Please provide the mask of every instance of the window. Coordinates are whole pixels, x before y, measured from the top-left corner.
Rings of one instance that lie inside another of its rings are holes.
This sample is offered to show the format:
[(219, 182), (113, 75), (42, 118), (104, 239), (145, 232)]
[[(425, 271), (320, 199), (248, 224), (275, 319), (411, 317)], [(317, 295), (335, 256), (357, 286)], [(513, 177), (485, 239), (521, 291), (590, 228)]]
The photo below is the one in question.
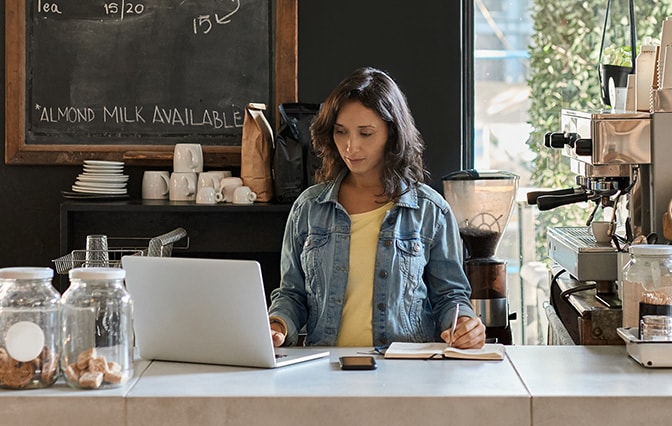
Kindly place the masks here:
[[(510, 310), (518, 314), (518, 319), (512, 322), (514, 341), (519, 344), (545, 343), (545, 316), (540, 303), (547, 299), (548, 276), (542, 267), (534, 269), (535, 260), (545, 260), (545, 230), (547, 226), (583, 226), (594, 203), (582, 203), (543, 213), (526, 206), (526, 193), (529, 187), (539, 185), (553, 190), (577, 185), (568, 165), (557, 151), (544, 148), (541, 143), (545, 132), (560, 130), (560, 113), (562, 108), (589, 110), (604, 108), (601, 101), (597, 65), (607, 3), (603, 0), (577, 2), (570, 0), (474, 0), (465, 7), (465, 27), (472, 26), (471, 37), (466, 41), (467, 51), (473, 47), (473, 80), (466, 83), (468, 91), (473, 89), (473, 164), (476, 169), (503, 169), (520, 175), (521, 192), (510, 221), (496, 255), (508, 261), (508, 283)], [(663, 22), (672, 7), (672, 0), (651, 0), (634, 4), (638, 45), (648, 37), (659, 40)], [(612, 0), (612, 20), (618, 3), (622, 12), (626, 0)]]
[[(522, 247), (534, 247), (534, 213), (521, 198), (526, 192), (525, 187), (530, 187), (530, 169), (534, 155), (527, 144), (531, 128), (528, 122), (528, 113), (530, 91), (527, 84), (529, 65), (528, 48), (533, 27), (530, 12), (533, 0), (474, 0), (473, 22), (474, 76), (474, 165), (477, 170), (505, 170), (520, 175), (521, 195), (515, 204), (509, 224), (497, 251), (497, 257), (507, 261), (507, 283), (510, 311), (516, 313), (517, 319), (510, 323), (516, 344), (532, 344), (543, 343), (545, 325), (543, 311), (538, 305), (536, 283), (528, 283), (520, 278), (521, 266), (535, 260), (534, 249), (523, 252)], [(532, 269), (537, 276), (545, 271)]]

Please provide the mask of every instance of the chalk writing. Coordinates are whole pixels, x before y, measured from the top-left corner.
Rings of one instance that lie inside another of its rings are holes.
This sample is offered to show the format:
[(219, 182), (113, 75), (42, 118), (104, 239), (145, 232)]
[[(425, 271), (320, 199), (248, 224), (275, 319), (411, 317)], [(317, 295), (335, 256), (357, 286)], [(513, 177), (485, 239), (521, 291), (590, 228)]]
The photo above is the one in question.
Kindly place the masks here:
[(66, 123), (77, 124), (101, 122), (115, 124), (136, 124), (141, 125), (147, 123), (169, 127), (203, 127), (216, 130), (223, 129), (241, 128), (243, 126), (244, 116), (242, 109), (233, 105), (229, 110), (209, 109), (198, 109), (183, 107), (171, 107), (155, 105), (148, 109), (142, 106), (105, 106), (101, 108), (66, 106), (44, 106), (36, 104), (35, 109), (38, 113), (38, 121), (46, 123)]
[(103, 107), (103, 121), (106, 122), (110, 121), (116, 123), (131, 123), (140, 122), (145, 123), (146, 121), (142, 115), (142, 107), (135, 106), (133, 114), (133, 110), (129, 113), (128, 107), (122, 107), (116, 106), (111, 108)]
[(140, 3), (127, 2), (124, 0), (120, 3), (116, 2), (110, 2), (104, 4), (105, 13), (108, 15), (118, 15), (122, 21), (126, 15), (139, 15), (144, 12), (145, 8), (144, 4)]
[(193, 30), (194, 34), (198, 34), (200, 30), (201, 34), (208, 34), (213, 28), (213, 24), (219, 25), (223, 25), (227, 24), (231, 22), (231, 18), (240, 8), (240, 0), (230, 0), (236, 5), (233, 11), (226, 13), (222, 16), (216, 12), (213, 17), (209, 14), (200, 15), (193, 19)]
[(243, 117), (239, 109), (233, 110), (231, 116), (228, 120), (225, 113), (215, 110), (203, 110), (200, 117), (198, 113), (194, 114), (194, 110), (190, 108), (161, 108), (155, 105), (152, 122), (176, 126), (204, 126), (216, 129), (243, 127)]
[(187, 140), (216, 147), (240, 146), (246, 103), (257, 102), (271, 106), (275, 101), (274, 69), (275, 0), (3, 0), (21, 4), (18, 8), (26, 15), (26, 110), (25, 127), (18, 131), (26, 133), (26, 145), (47, 146), (48, 151), (58, 151), (61, 145), (82, 146), (83, 151), (109, 145), (168, 145)]
[(95, 113), (92, 108), (85, 107), (81, 108), (69, 107), (44, 108), (40, 105), (36, 105), (36, 110), (40, 111), (39, 116), (40, 116), (39, 120), (45, 122), (50, 122), (85, 123), (92, 122), (95, 118)]
[[(228, 0), (231, 4), (233, 10), (227, 11), (220, 11), (212, 13), (206, 13), (200, 14), (193, 18), (192, 23), (194, 34), (208, 34), (218, 25), (225, 25), (232, 22), (232, 18), (240, 9), (240, 0)], [(134, 15), (141, 15), (149, 8), (153, 8), (151, 5), (151, 0), (137, 1), (119, 0), (121, 1), (106, 1), (102, 5), (105, 16), (121, 20)], [(62, 15), (61, 5), (57, 2), (63, 1), (67, 4), (69, 0), (58, 0), (49, 2), (44, 0), (37, 0), (37, 12), (46, 15)], [(94, 15), (100, 13), (99, 6), (94, 6)], [(151, 6), (145, 6), (148, 1)], [(96, 16), (89, 16), (93, 18)]]
[(59, 4), (58, 4), (54, 2), (42, 2), (42, 0), (38, 0), (37, 9), (38, 13), (53, 14), (62, 14)]

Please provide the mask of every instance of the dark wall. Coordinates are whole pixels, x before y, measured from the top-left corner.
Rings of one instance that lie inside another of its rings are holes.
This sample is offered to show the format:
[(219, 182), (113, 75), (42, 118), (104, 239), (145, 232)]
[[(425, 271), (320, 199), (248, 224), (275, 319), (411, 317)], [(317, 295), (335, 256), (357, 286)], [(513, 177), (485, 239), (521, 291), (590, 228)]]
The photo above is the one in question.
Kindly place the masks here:
[(392, 75), (405, 93), (419, 129), (423, 135), (427, 146), (425, 160), (432, 177), (431, 185), (440, 190), (442, 175), (461, 168), (462, 153), (461, 148), (461, 52), (460, 1), (428, 1), (410, 2), (406, 0), (342, 0), (330, 2), (299, 0), (299, 100), (309, 102), (321, 102), (339, 81), (360, 66), (373, 66), (385, 70)]
[[(426, 161), (433, 178), (433, 186), (440, 190), (441, 175), (460, 168), (461, 160), (460, 31), (460, 1), (428, 1), (414, 2), (391, 0), (342, 0), (335, 2), (299, 0), (299, 99), (306, 102), (320, 102), (339, 81), (357, 67), (367, 65), (379, 67), (388, 71), (398, 82), (406, 94), (417, 123), (427, 142)], [(59, 191), (70, 188), (80, 170), (81, 166), (9, 166), (4, 163), (4, 108), (0, 108), (2, 141), (0, 150), (0, 266), (51, 266), (51, 261), (65, 253), (59, 253), (59, 206), (63, 199)], [(143, 169), (126, 167), (126, 173), (130, 175), (129, 190), (131, 197), (139, 198), (142, 173)], [(1, 58), (0, 74), (5, 82), (4, 48), (5, 44), (5, 1), (0, 3), (0, 40)], [(4, 105), (4, 83), (0, 87)]]

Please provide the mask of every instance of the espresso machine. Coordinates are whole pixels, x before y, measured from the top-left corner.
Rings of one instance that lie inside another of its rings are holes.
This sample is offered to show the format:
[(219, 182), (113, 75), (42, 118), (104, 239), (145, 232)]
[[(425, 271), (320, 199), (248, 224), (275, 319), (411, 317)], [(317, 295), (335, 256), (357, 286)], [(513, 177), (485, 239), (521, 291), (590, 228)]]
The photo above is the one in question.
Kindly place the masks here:
[(511, 215), (518, 187), (519, 176), (503, 171), (489, 171), (463, 170), (448, 174), (442, 178), (445, 198), (451, 207), (458, 223), (459, 231), (467, 253), (463, 266), (472, 289), (471, 300), (474, 310), (486, 327), (486, 339), (505, 344), (512, 344), (513, 340), (509, 320), (516, 318), (516, 314), (509, 314), (506, 261), (496, 258), (496, 251)]
[[(551, 267), (551, 302), (576, 344), (621, 344), (622, 340), (615, 334), (622, 321), (618, 291), (619, 272), (627, 260), (627, 249), (631, 244), (663, 242), (663, 217), (672, 194), (672, 167), (665, 163), (672, 160), (672, 113), (607, 110), (591, 112), (563, 110), (561, 118), (562, 131), (546, 133), (545, 145), (549, 148), (562, 150), (562, 155), (569, 160), (571, 172), (575, 175), (576, 187), (557, 190), (528, 193), (528, 203), (537, 205), (540, 210), (548, 210), (579, 202), (594, 202), (595, 206), (587, 215), (586, 226), (548, 228), (548, 255), (555, 262)], [(587, 227), (600, 209), (607, 213), (612, 241), (605, 243), (597, 243)], [(578, 318), (570, 318), (572, 310), (578, 314)]]

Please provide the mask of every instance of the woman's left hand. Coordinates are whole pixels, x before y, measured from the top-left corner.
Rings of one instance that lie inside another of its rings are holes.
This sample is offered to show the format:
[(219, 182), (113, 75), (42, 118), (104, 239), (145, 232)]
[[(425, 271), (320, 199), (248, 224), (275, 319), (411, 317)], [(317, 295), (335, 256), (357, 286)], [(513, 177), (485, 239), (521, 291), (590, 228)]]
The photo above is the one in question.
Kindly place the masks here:
[(441, 338), (447, 343), (451, 344), (451, 346), (462, 349), (480, 349), (485, 344), (485, 327), (479, 318), (473, 318), (464, 316), (458, 318), (454, 336), (451, 336), (452, 329), (445, 329), (441, 334)]

